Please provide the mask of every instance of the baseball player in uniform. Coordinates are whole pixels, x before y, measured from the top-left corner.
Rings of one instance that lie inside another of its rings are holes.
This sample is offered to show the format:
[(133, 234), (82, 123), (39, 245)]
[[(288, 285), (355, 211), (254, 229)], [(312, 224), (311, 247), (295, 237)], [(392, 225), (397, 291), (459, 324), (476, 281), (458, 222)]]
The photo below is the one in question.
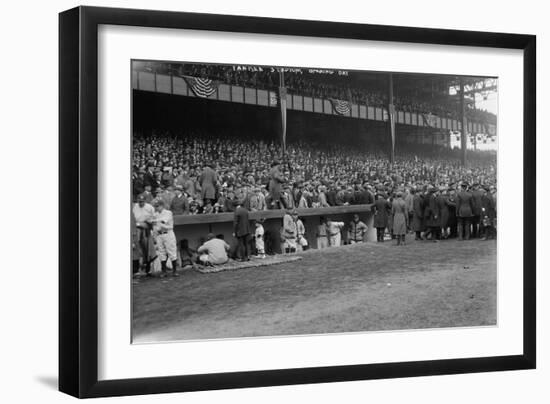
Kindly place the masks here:
[(327, 230), (329, 238), (329, 246), (331, 247), (340, 246), (341, 244), (341, 231), (344, 226), (344, 222), (337, 222), (333, 221), (329, 218), (327, 218)]
[(305, 236), (306, 231), (304, 225), (302, 221), (298, 216), (297, 210), (293, 210), (293, 218), (296, 224), (297, 242), (297, 251), (304, 251), (308, 249), (308, 242)]
[(164, 203), (162, 199), (160, 199), (155, 202), (155, 213), (153, 221), (153, 232), (155, 237), (157, 252), (161, 262), (161, 277), (166, 276), (167, 264), (167, 260), (170, 259), (172, 264), (173, 276), (179, 276), (176, 271), (177, 267), (177, 244), (175, 235), (173, 229), (173, 213), (169, 210), (165, 209)]
[(293, 212), (287, 211), (283, 218), (283, 228), (284, 250), (285, 253), (292, 253), (296, 252), (297, 246), (296, 242), (297, 237), (297, 233), (296, 224), (293, 218)]

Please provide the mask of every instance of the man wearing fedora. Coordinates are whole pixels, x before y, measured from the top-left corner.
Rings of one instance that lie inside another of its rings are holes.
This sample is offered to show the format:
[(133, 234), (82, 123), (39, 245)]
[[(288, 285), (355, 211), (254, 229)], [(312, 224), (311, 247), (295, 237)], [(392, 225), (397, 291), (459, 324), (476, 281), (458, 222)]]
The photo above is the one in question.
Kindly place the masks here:
[(249, 239), (252, 232), (249, 220), (249, 212), (243, 205), (243, 200), (239, 198), (235, 203), (236, 208), (234, 214), (234, 237), (238, 239), (238, 244), (236, 254), (238, 259), (242, 261), (246, 261), (250, 260), (250, 252)]
[(472, 223), (474, 208), (473, 196), (468, 190), (468, 183), (462, 182), (461, 186), (461, 190), (457, 193), (456, 200), (456, 207), (458, 230), (458, 239), (461, 240), (465, 239), (468, 240), (470, 239), (470, 230)]
[(274, 160), (271, 165), (271, 169), (269, 173), (270, 180), (269, 182), (270, 204), (269, 209), (276, 209), (287, 208), (285, 201), (282, 195), (281, 190), (282, 184), (286, 181), (281, 171), (280, 167), (280, 163), (278, 160)]
[(207, 206), (208, 204), (213, 205), (216, 197), (216, 187), (218, 183), (218, 176), (214, 168), (214, 163), (208, 162), (203, 169), (199, 177), (198, 181), (200, 185), (201, 189), (201, 197), (203, 201), (203, 206)]
[(429, 186), (427, 192), (427, 196), (425, 212), (426, 224), (427, 230), (424, 236), (427, 240), (430, 234), (430, 240), (435, 241), (440, 240), (441, 236), (440, 219), (440, 208), (437, 199), (438, 190), (433, 186)]
[(183, 192), (183, 187), (180, 185), (176, 185), (175, 190), (175, 194), (172, 200), (170, 205), (170, 209), (174, 215), (180, 215), (189, 214), (189, 204), (187, 196)]
[(415, 240), (422, 240), (422, 233), (425, 229), (424, 222), (424, 199), (420, 190), (413, 188), (411, 192), (413, 196), (413, 204), (412, 219), (411, 228), (414, 233), (415, 231)]
[(496, 188), (493, 186), (484, 186), (485, 192), (482, 199), (482, 212), (483, 218), (482, 222), (484, 226), (483, 232), (484, 234), (483, 240), (496, 239), (496, 230), (495, 226), (496, 218), (496, 199), (495, 201)]
[(388, 225), (388, 221), (389, 213), (391, 207), (390, 203), (386, 200), (382, 190), (379, 190), (379, 193), (377, 194), (375, 203), (372, 205), (371, 209), (374, 215), (373, 224), (377, 231), (377, 242), (384, 242), (384, 237), (385, 229)]
[(476, 238), (481, 237), (482, 229), (481, 219), (482, 211), (482, 200), (484, 192), (479, 183), (473, 183), (471, 193), (473, 200), (473, 207), (472, 228), (472, 232), (471, 237)]
[(443, 239), (447, 239), (449, 235), (448, 231), (449, 213), (448, 201), (447, 188), (444, 186), (440, 186), (439, 193), (436, 198), (440, 214), (440, 234)]

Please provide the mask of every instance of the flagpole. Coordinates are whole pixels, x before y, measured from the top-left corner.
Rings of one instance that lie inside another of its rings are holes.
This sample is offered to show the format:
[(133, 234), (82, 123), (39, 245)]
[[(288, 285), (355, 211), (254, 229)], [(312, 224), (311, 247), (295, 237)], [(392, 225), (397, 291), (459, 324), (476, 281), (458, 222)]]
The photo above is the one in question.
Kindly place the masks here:
[(389, 130), (391, 138), (390, 163), (392, 165), (394, 164), (395, 154), (395, 130), (394, 109), (393, 86), (393, 74), (389, 72), (388, 89), (388, 116)]
[(286, 112), (287, 114), (286, 107), (286, 91), (285, 84), (284, 71), (281, 67), (279, 74), (279, 94), (281, 113), (281, 125), (282, 129), (281, 138), (282, 144), (283, 158), (287, 157), (286, 156)]
[(460, 76), (459, 83), (460, 105), (459, 116), (461, 124), (461, 165), (466, 167), (467, 143), (467, 129), (466, 110), (464, 82), (464, 79)]

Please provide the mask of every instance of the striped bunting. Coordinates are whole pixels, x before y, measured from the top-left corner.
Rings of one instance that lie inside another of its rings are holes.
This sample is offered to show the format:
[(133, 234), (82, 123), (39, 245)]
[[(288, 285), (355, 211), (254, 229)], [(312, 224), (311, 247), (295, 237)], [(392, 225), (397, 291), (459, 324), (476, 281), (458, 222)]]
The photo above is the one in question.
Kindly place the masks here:
[(350, 102), (342, 100), (336, 99), (330, 99), (331, 102), (334, 110), (337, 114), (342, 115), (349, 115), (350, 113), (351, 106)]
[(201, 78), (192, 77), (188, 76), (183, 76), (189, 86), (197, 97), (206, 98), (214, 94), (217, 90), (219, 83), (212, 80)]

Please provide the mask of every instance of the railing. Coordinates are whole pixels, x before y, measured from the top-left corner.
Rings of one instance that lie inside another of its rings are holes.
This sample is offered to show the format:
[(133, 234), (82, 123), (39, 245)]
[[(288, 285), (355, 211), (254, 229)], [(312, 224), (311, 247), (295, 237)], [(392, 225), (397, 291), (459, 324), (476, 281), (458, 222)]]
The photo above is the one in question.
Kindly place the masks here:
[[(366, 212), (370, 212), (371, 204), (364, 204), (362, 205), (357, 205), (337, 206), (317, 208), (308, 208), (296, 209), (300, 217), (343, 214)], [(174, 224), (177, 226), (189, 224), (204, 224), (228, 222), (232, 222), (234, 217), (233, 212), (224, 212), (226, 213), (187, 215), (178, 215), (174, 217)], [(266, 210), (250, 212), (249, 215), (250, 220), (257, 220), (261, 218), (268, 219), (273, 219), (282, 218), (286, 210), (280, 209), (275, 210)]]

